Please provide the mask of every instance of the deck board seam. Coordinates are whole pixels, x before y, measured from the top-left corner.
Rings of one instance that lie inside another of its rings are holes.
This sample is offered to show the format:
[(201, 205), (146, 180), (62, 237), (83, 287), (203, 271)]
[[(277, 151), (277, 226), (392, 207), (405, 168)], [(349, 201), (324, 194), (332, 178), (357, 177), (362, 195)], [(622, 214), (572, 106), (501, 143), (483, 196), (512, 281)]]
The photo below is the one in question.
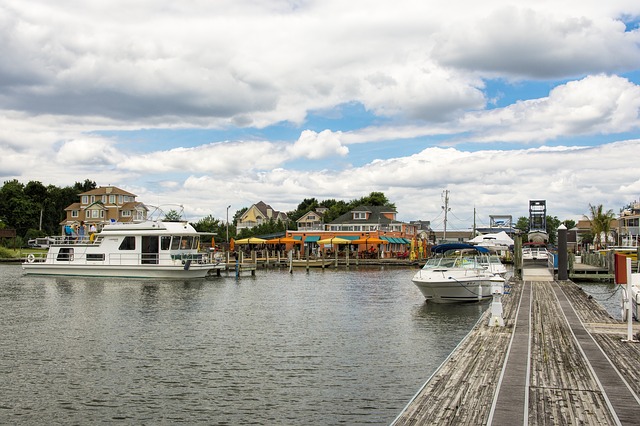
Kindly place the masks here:
[(498, 402), (502, 388), (503, 380), (507, 374), (507, 370), (512, 353), (512, 349), (518, 330), (518, 321), (521, 315), (522, 303), (525, 293), (525, 286), (528, 287), (528, 294), (529, 304), (527, 318), (528, 325), (526, 338), (528, 342), (527, 357), (527, 367), (525, 381), (525, 385), (523, 390), (524, 396), (524, 401), (522, 410), (523, 418), (523, 425), (528, 425), (528, 388), (530, 377), (531, 329), (531, 321), (530, 321), (533, 297), (531, 283), (527, 286), (525, 281), (523, 284), (523, 289), (520, 293), (520, 297), (514, 318), (514, 324), (511, 337), (503, 363), (503, 367), (497, 384), (488, 419), (486, 424), (489, 426), (493, 424), (495, 413), (498, 406)]
[[(621, 426), (622, 424), (614, 407), (590, 360), (580, 342), (573, 329), (562, 304), (559, 297), (558, 291), (560, 291), (571, 308), (582, 326), (582, 322), (571, 303), (556, 281), (551, 283), (551, 284), (555, 298), (560, 308), (560, 311), (572, 336), (594, 379), (598, 386), (608, 408), (616, 424)], [(583, 329), (591, 338), (591, 336), (583, 325)]]

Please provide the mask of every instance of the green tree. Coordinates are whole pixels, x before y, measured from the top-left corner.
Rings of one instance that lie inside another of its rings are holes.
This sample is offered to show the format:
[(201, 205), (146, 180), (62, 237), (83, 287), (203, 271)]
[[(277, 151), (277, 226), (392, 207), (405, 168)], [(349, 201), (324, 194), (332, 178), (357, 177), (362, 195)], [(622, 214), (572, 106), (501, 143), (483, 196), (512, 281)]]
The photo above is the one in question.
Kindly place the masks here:
[(527, 234), (529, 231), (529, 219), (526, 217), (519, 217), (515, 225), (515, 228), (519, 230), (522, 234)]
[(576, 227), (576, 222), (573, 220), (565, 220), (561, 223), (564, 224), (567, 229), (572, 229)]
[[(584, 216), (588, 221), (589, 219), (591, 231), (594, 237), (594, 244), (596, 251), (607, 244), (607, 236), (608, 236), (611, 230), (611, 222), (615, 217), (614, 211), (610, 209), (605, 212), (602, 203), (596, 206), (589, 204), (589, 208), (590, 216)], [(604, 238), (604, 243), (602, 242), (602, 238)]]
[(172, 222), (181, 221), (182, 219), (181, 214), (175, 210), (171, 209), (165, 216), (162, 220), (165, 221)]
[(295, 224), (297, 220), (310, 211), (314, 210), (320, 205), (315, 197), (309, 199), (305, 199), (297, 206), (296, 210), (290, 211), (292, 212), (287, 212), (287, 216), (292, 224)]
[(79, 193), (87, 192), (89, 191), (97, 188), (97, 185), (95, 181), (91, 181), (90, 179), (85, 179), (85, 181), (81, 183), (79, 182), (75, 182), (74, 187), (78, 192)]
[(561, 223), (559, 219), (555, 216), (546, 216), (546, 231), (548, 235), (549, 239), (549, 243), (555, 245), (557, 242), (557, 230)]

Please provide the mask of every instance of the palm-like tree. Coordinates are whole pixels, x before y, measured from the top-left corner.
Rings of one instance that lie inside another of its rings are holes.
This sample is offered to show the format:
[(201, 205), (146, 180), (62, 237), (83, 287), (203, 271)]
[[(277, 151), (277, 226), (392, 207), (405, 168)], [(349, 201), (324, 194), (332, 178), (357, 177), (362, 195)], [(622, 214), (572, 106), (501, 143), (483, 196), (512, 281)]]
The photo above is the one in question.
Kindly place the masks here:
[(600, 248), (602, 244), (601, 237), (603, 234), (605, 239), (604, 243), (606, 246), (607, 237), (611, 230), (611, 222), (615, 217), (614, 211), (610, 209), (604, 213), (602, 203), (596, 206), (589, 204), (590, 216), (586, 218), (590, 221), (592, 234), (594, 235), (594, 243), (596, 250)]

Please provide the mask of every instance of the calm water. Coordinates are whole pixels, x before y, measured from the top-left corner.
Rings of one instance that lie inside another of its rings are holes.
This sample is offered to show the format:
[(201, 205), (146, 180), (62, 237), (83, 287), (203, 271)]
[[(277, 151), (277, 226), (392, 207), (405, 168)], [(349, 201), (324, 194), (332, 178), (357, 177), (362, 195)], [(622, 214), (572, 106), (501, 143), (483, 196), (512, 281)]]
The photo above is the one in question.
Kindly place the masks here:
[(184, 282), (32, 277), (23, 276), (19, 266), (0, 266), (0, 351), (0, 424), (105, 423), (121, 422), (133, 424), (258, 424), (279, 425), (388, 424), (471, 328), (488, 305), (441, 306), (427, 304), (411, 280), (411, 269), (369, 269), (293, 271), (258, 271), (256, 277), (220, 278)]
[(576, 282), (586, 293), (591, 295), (600, 305), (604, 307), (611, 316), (615, 319), (620, 320), (622, 319), (621, 308), (621, 286), (612, 283), (608, 283), (600, 281), (596, 281), (594, 282)]

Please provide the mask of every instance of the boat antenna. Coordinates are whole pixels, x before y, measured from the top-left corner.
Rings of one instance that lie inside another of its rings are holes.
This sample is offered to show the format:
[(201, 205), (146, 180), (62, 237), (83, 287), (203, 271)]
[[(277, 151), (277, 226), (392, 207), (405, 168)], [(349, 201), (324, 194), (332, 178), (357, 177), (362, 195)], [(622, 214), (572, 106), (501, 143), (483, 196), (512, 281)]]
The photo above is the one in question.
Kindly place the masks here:
[(444, 206), (441, 207), (444, 211), (445, 216), (444, 217), (444, 226), (443, 241), (447, 242), (446, 241), (447, 223), (448, 210), (449, 212), (450, 210), (449, 206), (448, 208), (449, 196), (449, 190), (444, 190), (443, 192), (443, 196)]

